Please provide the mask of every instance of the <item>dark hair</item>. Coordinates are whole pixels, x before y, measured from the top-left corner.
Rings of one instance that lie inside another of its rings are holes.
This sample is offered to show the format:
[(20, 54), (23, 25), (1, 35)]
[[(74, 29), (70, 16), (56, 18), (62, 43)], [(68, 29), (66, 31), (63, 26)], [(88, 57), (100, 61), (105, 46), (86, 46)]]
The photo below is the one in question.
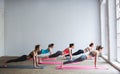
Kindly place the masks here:
[(90, 43), (89, 45), (90, 47), (94, 45), (94, 43)]
[(99, 46), (96, 46), (96, 50), (100, 51), (98, 50), (102, 49), (103, 49), (103, 48), (100, 44)]
[(74, 43), (70, 43), (72, 44), (69, 44), (69, 48), (70, 47), (74, 46)]
[(41, 46), (39, 45), (35, 45), (35, 51)]
[(53, 47), (55, 45), (52, 43), (47, 46), (49, 47)]

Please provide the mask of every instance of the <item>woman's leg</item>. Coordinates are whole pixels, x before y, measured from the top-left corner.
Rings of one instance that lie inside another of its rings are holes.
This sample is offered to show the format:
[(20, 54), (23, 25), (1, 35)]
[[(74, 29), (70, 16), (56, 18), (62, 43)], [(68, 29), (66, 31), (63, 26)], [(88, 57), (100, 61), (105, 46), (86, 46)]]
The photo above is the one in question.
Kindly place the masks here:
[(12, 59), (7, 61), (6, 62), (6, 63), (17, 62), (17, 59)]
[(71, 55), (75, 56), (73, 55), (78, 55), (83, 53), (85, 52), (81, 49), (79, 49), (79, 50)]
[(52, 58), (57, 57), (61, 55), (62, 55), (62, 51), (58, 51), (55, 53), (50, 55), (49, 58)]
[[(83, 53), (85, 52), (81, 49), (79, 49), (79, 50), (73, 53), (72, 56), (78, 55)], [(65, 55), (68, 56), (70, 55)]]
[(18, 57), (19, 58), (9, 60), (5, 62), (5, 65), (8, 63), (14, 62), (18, 62), (27, 60), (27, 55), (22, 55), (24, 56)]
[(74, 60), (69, 61), (71, 60), (64, 62), (63, 63), (63, 64), (67, 64), (76, 62), (80, 62), (83, 61), (87, 59), (87, 56), (85, 55), (81, 55), (80, 57)]
[(21, 61), (25, 61), (27, 58), (27, 56), (25, 55), (22, 56), (15, 59), (8, 60), (6, 63), (17, 62)]

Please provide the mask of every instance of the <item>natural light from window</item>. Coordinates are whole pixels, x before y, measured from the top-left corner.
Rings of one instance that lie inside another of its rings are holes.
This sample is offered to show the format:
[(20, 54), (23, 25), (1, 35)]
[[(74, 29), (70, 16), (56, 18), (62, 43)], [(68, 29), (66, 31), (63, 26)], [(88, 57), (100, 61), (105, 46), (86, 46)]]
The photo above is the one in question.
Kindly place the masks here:
[(120, 0), (116, 0), (116, 17), (117, 21), (116, 19), (117, 23), (117, 61), (120, 62)]

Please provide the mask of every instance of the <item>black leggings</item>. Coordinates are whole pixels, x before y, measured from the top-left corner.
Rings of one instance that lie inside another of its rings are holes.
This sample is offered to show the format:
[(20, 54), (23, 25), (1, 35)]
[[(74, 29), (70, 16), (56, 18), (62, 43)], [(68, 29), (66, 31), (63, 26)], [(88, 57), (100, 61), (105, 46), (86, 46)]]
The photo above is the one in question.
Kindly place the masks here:
[(49, 58), (54, 58), (59, 56), (62, 55), (62, 51), (57, 51), (56, 53), (49, 55)]
[(71, 60), (63, 62), (63, 64), (67, 64), (76, 62), (80, 62), (86, 60), (87, 58), (88, 57), (84, 54), (80, 56), (80, 57), (73, 60)]
[(22, 55), (22, 56), (15, 59), (8, 60), (6, 63), (17, 62), (26, 61), (27, 59), (27, 55)]
[[(72, 54), (72, 56), (78, 55), (83, 53), (85, 52), (81, 49), (78, 50), (78, 51)], [(68, 56), (70, 55), (65, 55)]]

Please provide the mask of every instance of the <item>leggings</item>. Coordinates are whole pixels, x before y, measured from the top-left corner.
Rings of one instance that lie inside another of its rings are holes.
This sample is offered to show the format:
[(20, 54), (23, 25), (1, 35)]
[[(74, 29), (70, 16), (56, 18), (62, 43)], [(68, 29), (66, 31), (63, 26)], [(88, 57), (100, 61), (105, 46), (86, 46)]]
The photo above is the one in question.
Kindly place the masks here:
[(22, 55), (22, 56), (15, 59), (8, 60), (6, 63), (17, 62), (26, 61), (27, 59), (27, 55)]
[[(81, 49), (78, 50), (78, 51), (72, 54), (72, 56), (78, 55), (83, 53), (85, 52)], [(65, 55), (68, 56), (70, 55)]]
[(49, 55), (49, 58), (54, 58), (59, 56), (62, 55), (62, 51), (57, 51), (56, 53)]
[(67, 64), (77, 62), (79, 62), (83, 61), (87, 59), (87, 56), (84, 54), (81, 55), (81, 56), (76, 59), (63, 62), (63, 64)]

